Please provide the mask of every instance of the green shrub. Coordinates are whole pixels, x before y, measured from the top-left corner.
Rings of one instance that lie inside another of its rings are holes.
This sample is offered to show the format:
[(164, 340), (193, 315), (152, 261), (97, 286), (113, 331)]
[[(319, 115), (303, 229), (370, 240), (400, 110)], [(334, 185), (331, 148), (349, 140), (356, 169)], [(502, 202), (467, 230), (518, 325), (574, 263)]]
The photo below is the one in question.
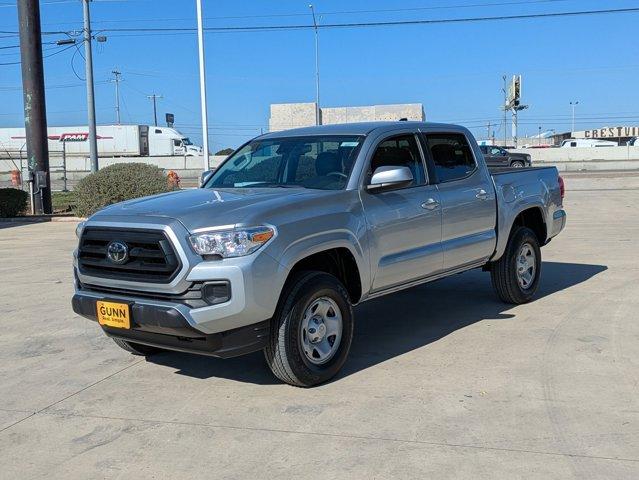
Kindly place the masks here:
[(76, 202), (74, 211), (78, 217), (88, 217), (103, 207), (126, 200), (170, 191), (176, 188), (167, 182), (167, 177), (159, 167), (141, 163), (120, 163), (108, 166), (80, 180), (74, 189)]
[(11, 188), (0, 188), (0, 217), (15, 217), (20, 214), (25, 212), (27, 207), (28, 195), (26, 192), (19, 189)]

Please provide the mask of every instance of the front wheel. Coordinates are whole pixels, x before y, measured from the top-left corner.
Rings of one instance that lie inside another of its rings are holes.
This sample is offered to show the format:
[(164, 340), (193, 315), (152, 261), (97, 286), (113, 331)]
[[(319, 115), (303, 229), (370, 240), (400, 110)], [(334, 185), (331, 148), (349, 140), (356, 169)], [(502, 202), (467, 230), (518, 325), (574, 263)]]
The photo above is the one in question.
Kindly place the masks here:
[(525, 165), (524, 166), (524, 162), (520, 161), (516, 160), (518, 161), (513, 161), (510, 166), (514, 168), (523, 168)]
[(514, 304), (522, 304), (531, 301), (538, 288), (541, 271), (541, 252), (536, 234), (531, 229), (524, 227), (519, 227), (512, 232), (504, 253), (500, 259), (490, 265), (491, 278), (494, 289), (502, 301)]
[(336, 375), (343, 365), (349, 352), (353, 334), (353, 314), (347, 291), (339, 280), (333, 276), (322, 272), (302, 272), (290, 281), (285, 289), (276, 313), (272, 321), (269, 343), (264, 351), (267, 363), (276, 377), (293, 386), (308, 387), (323, 383)]

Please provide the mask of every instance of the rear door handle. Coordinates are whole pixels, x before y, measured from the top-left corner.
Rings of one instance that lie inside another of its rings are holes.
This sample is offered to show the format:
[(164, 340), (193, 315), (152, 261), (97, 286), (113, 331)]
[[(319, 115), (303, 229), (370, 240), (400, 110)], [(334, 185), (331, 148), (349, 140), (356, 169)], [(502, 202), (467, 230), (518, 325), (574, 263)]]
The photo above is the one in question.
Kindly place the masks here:
[(488, 193), (483, 189), (480, 189), (477, 191), (476, 198), (483, 200), (487, 200), (489, 197)]
[(428, 210), (433, 210), (439, 207), (439, 202), (432, 198), (430, 198), (420, 205), (422, 206), (421, 207)]

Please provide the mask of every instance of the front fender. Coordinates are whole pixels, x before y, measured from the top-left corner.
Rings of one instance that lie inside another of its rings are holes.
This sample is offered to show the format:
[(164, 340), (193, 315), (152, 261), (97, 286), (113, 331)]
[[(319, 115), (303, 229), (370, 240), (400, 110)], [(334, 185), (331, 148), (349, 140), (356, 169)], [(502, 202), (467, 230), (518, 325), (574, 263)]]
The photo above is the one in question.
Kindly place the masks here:
[(299, 238), (293, 241), (283, 249), (279, 258), (280, 268), (289, 271), (300, 261), (314, 254), (333, 249), (340, 248), (346, 248), (353, 256), (357, 265), (362, 288), (365, 289), (370, 285), (370, 270), (367, 265), (367, 259), (365, 255), (365, 251), (358, 236), (349, 230), (345, 229), (334, 229), (310, 234)]

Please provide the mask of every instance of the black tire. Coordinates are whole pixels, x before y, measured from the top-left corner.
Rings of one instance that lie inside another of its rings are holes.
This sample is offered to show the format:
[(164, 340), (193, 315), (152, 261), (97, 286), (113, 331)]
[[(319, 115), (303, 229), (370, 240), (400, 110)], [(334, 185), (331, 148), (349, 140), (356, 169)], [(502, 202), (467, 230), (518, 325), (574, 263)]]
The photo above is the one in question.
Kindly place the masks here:
[[(502, 257), (497, 261), (492, 263), (490, 268), (492, 284), (497, 294), (502, 301), (513, 304), (521, 304), (530, 302), (538, 289), (541, 273), (541, 251), (539, 246), (539, 242), (535, 234), (531, 229), (524, 227), (518, 227), (512, 231), (505, 251)], [(535, 255), (534, 263), (535, 267), (534, 273), (534, 277), (528, 286), (525, 289), (520, 283), (518, 279), (517, 266), (517, 259), (522, 247), (526, 244), (530, 245)]]
[[(337, 278), (327, 273), (313, 271), (302, 272), (287, 282), (271, 325), (269, 342), (264, 350), (266, 360), (274, 375), (285, 383), (300, 387), (310, 387), (327, 381), (336, 375), (345, 362), (352, 342), (354, 324), (352, 307), (347, 291)], [(311, 362), (304, 353), (300, 338), (304, 312), (314, 302), (322, 297), (327, 297), (336, 303), (342, 316), (342, 329), (340, 342), (332, 357), (324, 364), (318, 365)]]
[(514, 160), (516, 161), (511, 162), (510, 166), (514, 168), (521, 168), (525, 167), (525, 165), (523, 161), (519, 160)]
[(155, 347), (145, 345), (131, 342), (116, 338), (111, 339), (121, 348), (135, 355), (144, 356), (149, 356), (153, 354), (158, 353), (162, 351), (162, 349)]

